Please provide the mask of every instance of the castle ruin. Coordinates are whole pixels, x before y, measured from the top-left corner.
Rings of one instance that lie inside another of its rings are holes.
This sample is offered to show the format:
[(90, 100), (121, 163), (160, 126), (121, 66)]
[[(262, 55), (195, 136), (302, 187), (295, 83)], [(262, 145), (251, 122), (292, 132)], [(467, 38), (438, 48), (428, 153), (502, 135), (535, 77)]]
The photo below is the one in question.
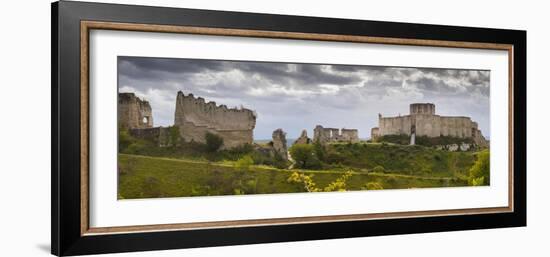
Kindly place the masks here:
[[(185, 96), (180, 90), (177, 94), (174, 123), (178, 130), (180, 135), (179, 139), (188, 142), (195, 141), (193, 142), (206, 143), (205, 136), (207, 132), (220, 136), (224, 141), (222, 148), (226, 149), (253, 143), (253, 131), (256, 121), (256, 114), (251, 110), (243, 108), (228, 108), (224, 105), (217, 106), (215, 102), (207, 102), (201, 97), (196, 98), (191, 94)], [(151, 106), (146, 100), (142, 100), (133, 93), (118, 93), (118, 121), (120, 129), (127, 129), (132, 136), (149, 140), (154, 142), (161, 146), (167, 146), (176, 144), (171, 136), (170, 127), (153, 127), (153, 119)]]
[(256, 114), (251, 110), (244, 108), (228, 108), (224, 105), (217, 106), (215, 102), (207, 102), (201, 97), (195, 98), (192, 93), (186, 96), (180, 90), (177, 94), (175, 113), (174, 125), (179, 127), (180, 136), (184, 141), (189, 142), (193, 141), (196, 142), (205, 143), (205, 134), (208, 132), (222, 137), (224, 141), (222, 148), (226, 149), (253, 143), (253, 132), (256, 122)]
[(127, 130), (134, 137), (149, 140), (162, 147), (176, 144), (178, 142), (173, 142), (174, 140), (170, 135), (170, 128), (166, 127), (153, 127), (153, 122), (152, 109), (148, 101), (140, 99), (133, 93), (118, 93), (118, 121), (119, 129)]
[(307, 130), (303, 129), (300, 136), (298, 139), (297, 138), (293, 144), (309, 144), (311, 143), (311, 139), (307, 136)]
[(142, 100), (133, 93), (118, 93), (118, 122), (120, 128), (129, 129), (133, 129), (152, 128), (153, 126), (152, 110), (148, 101)]
[(478, 146), (485, 147), (488, 145), (479, 128), (477, 123), (472, 121), (470, 117), (460, 116), (442, 116), (435, 114), (435, 105), (432, 103), (414, 103), (410, 105), (410, 115), (391, 117), (382, 117), (381, 113), (378, 120), (379, 126), (371, 129), (371, 138), (375, 140), (379, 137), (389, 135), (404, 135), (411, 136), (411, 143), (414, 144), (414, 136), (438, 137), (443, 136), (450, 136), (460, 138), (468, 138), (473, 140)]
[(333, 142), (346, 142), (355, 143), (359, 142), (358, 131), (357, 129), (348, 129), (342, 128), (341, 130), (336, 128), (325, 128), (318, 124), (314, 129), (314, 136), (313, 141), (321, 143), (321, 144)]
[(287, 146), (286, 133), (280, 128), (273, 131), (272, 136), (273, 149), (274, 153), (279, 155), (284, 161), (288, 160), (288, 151)]

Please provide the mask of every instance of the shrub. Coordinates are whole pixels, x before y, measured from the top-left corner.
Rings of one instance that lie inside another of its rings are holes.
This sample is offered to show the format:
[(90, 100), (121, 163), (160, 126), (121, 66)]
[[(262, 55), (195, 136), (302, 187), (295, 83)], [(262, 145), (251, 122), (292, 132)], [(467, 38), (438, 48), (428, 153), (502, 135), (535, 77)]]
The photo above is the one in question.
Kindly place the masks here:
[(206, 143), (207, 151), (211, 152), (215, 152), (218, 151), (223, 144), (223, 138), (215, 134), (208, 132), (206, 132), (205, 135), (205, 139)]
[(295, 161), (298, 168), (309, 169), (320, 168), (321, 164), (314, 150), (314, 146), (309, 144), (295, 144), (289, 150), (292, 157)]
[(385, 168), (383, 166), (377, 165), (379, 166), (375, 166), (372, 170), (372, 172), (379, 173), (383, 173), (385, 172)]
[(322, 190), (325, 192), (342, 191), (346, 191), (346, 186), (347, 180), (354, 174), (350, 171), (348, 171), (345, 173), (339, 178), (332, 182)]
[(247, 156), (244, 156), (235, 162), (235, 168), (242, 171), (248, 171), (250, 167), (250, 166), (254, 164), (254, 161), (250, 155), (245, 155)]
[(252, 194), (256, 194), (257, 192), (257, 179), (248, 179), (244, 184), (244, 189), (245, 193)]
[(119, 129), (118, 144), (119, 142), (119, 152), (122, 152), (136, 140), (130, 135), (128, 130), (124, 129)]
[(154, 150), (154, 145), (153, 145), (148, 142), (144, 140), (136, 140), (133, 142), (122, 151), (120, 152), (131, 154), (150, 155), (149, 153), (153, 148)]
[(272, 158), (272, 166), (273, 166), (279, 169), (284, 169), (288, 168), (289, 164), (289, 161), (285, 160), (278, 152), (275, 152), (274, 156)]
[(303, 184), (303, 188), (304, 188), (306, 192), (318, 192), (321, 190), (317, 188), (315, 183), (312, 178), (314, 176), (313, 174), (308, 176), (302, 173), (294, 172), (288, 177), (287, 182), (292, 183)]
[[(233, 148), (224, 150), (220, 152), (223, 159), (236, 161), (246, 155), (252, 155), (254, 154), (255, 151), (253, 146), (252, 145), (247, 143)], [(252, 156), (253, 160), (255, 158)]]
[(318, 188), (313, 180), (313, 174), (309, 175), (306, 175), (302, 173), (294, 172), (288, 177), (287, 182), (291, 183), (302, 184), (305, 191), (310, 192), (327, 192), (342, 191), (346, 191), (346, 184), (349, 179), (353, 174), (351, 171), (347, 171), (340, 177), (330, 183), (324, 188)]
[(325, 161), (326, 154), (326, 150), (324, 146), (320, 143), (318, 141), (313, 144), (313, 146), (314, 150), (317, 157), (320, 161)]
[(490, 185), (490, 154), (488, 150), (484, 150), (477, 154), (477, 159), (473, 166), (469, 169), (469, 184), (475, 186)]

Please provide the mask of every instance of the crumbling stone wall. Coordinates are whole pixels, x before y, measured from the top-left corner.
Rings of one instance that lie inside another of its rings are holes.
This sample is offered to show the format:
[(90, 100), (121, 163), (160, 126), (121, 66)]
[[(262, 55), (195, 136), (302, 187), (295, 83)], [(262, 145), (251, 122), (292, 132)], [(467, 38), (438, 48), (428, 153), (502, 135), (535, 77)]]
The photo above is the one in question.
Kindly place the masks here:
[(348, 142), (355, 143), (359, 142), (358, 131), (357, 129), (348, 129), (342, 128), (341, 131), (340, 137), (336, 139), (338, 140), (336, 141), (343, 141)]
[(179, 127), (180, 136), (184, 141), (188, 142), (192, 141), (205, 143), (204, 135), (208, 132), (221, 136), (224, 140), (223, 149), (236, 147), (245, 144), (253, 144), (253, 132), (256, 122), (256, 114), (251, 110), (243, 108), (228, 108), (224, 105), (217, 106), (215, 102), (207, 102), (201, 97), (195, 98), (193, 94), (185, 95), (180, 91), (177, 95), (176, 103), (174, 124)]
[(149, 102), (136, 97), (134, 93), (118, 93), (118, 123), (120, 128), (127, 129), (149, 128), (153, 128), (153, 123), (152, 110)]
[(313, 141), (318, 142), (322, 144), (330, 142), (349, 142), (354, 143), (359, 142), (358, 131), (357, 129), (347, 129), (343, 128), (342, 130), (335, 128), (325, 128), (318, 124), (314, 129), (314, 136)]
[(153, 142), (159, 146), (164, 147), (173, 146), (177, 144), (177, 138), (172, 138), (171, 134), (170, 127), (155, 127), (153, 128), (131, 129), (129, 131), (131, 136), (138, 138), (144, 139)]
[(375, 127), (371, 129), (371, 140), (377, 140), (380, 136), (379, 128), (377, 127)]
[(300, 136), (293, 144), (307, 144), (311, 143), (311, 139), (307, 136), (307, 130), (303, 129)]
[(286, 137), (286, 133), (280, 128), (273, 131), (272, 136), (273, 149), (275, 153), (276, 153), (285, 160), (288, 160), (287, 142)]

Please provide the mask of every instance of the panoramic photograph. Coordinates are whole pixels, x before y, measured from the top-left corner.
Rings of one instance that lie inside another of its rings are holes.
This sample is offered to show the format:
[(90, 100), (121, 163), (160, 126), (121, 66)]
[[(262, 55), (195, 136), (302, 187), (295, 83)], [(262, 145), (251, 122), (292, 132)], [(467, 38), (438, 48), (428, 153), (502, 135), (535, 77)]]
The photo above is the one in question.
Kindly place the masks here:
[(404, 67), (195, 59), (118, 56), (118, 200), (133, 199), (179, 197), (382, 190), (483, 186), (490, 186), (490, 71), (423, 67)]

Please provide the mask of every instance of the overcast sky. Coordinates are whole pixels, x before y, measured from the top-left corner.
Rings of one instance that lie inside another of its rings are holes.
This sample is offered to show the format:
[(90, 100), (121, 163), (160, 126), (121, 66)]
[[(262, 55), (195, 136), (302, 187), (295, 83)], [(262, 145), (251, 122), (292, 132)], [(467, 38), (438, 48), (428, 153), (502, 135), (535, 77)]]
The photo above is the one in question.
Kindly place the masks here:
[(287, 138), (297, 138), (303, 129), (307, 129), (309, 137), (313, 137), (313, 127), (318, 124), (325, 127), (348, 128), (357, 128), (361, 138), (370, 138), (370, 129), (378, 125), (378, 113), (387, 116), (405, 115), (409, 113), (409, 103), (428, 102), (436, 104), (436, 114), (448, 116), (468, 116), (478, 123), (485, 137), (490, 138), (489, 118), (490, 108), (489, 99), (490, 71), (419, 68), (343, 65), (300, 64), (163, 58), (141, 57), (118, 57), (119, 92), (134, 92), (137, 96), (150, 102), (153, 110), (154, 126), (166, 126), (173, 125), (177, 91), (183, 91), (186, 95), (190, 93), (229, 107), (240, 106), (256, 111), (258, 115), (254, 135), (255, 139), (270, 139), (273, 129), (282, 128), (287, 134)]

